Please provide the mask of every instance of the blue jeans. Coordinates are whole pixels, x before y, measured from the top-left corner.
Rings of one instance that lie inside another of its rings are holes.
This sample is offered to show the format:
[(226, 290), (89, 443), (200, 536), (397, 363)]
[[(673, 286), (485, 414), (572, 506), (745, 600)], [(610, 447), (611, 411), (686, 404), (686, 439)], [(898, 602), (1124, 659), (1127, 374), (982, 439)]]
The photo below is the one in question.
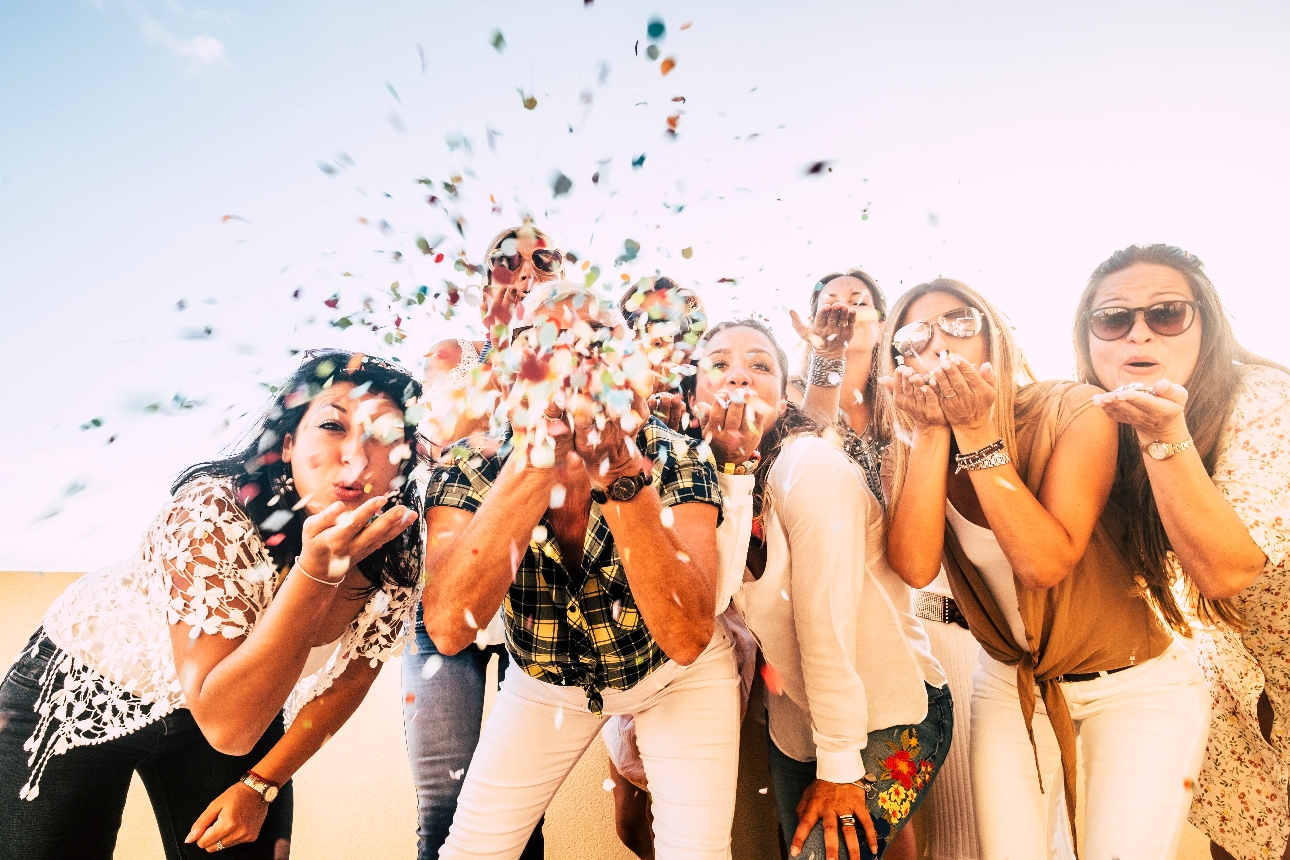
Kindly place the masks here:
[[(878, 855), (870, 854), (863, 829), (856, 825), (863, 860), (883, 856), (886, 847), (904, 825), (922, 801), (948, 755), (953, 732), (953, 708), (948, 686), (938, 689), (926, 684), (928, 693), (928, 713), (923, 722), (914, 726), (895, 726), (870, 732), (862, 756), (867, 773), (877, 778), (866, 791), (868, 810), (878, 837)], [(790, 845), (799, 821), (795, 807), (816, 777), (815, 761), (800, 762), (786, 755), (768, 738), (769, 766), (785, 845)], [(823, 824), (817, 823), (806, 839), (800, 857), (825, 858)], [(838, 860), (848, 860), (849, 852), (840, 834)]]
[[(183, 708), (123, 736), (92, 745), (76, 747), (49, 759), (36, 800), (20, 800), (19, 790), (29, 777), (28, 754), (22, 746), (33, 732), (38, 718), (34, 709), (39, 693), (38, 681), (51, 661), (61, 658), (61, 651), (40, 630), (31, 638), (25, 651), (0, 684), (0, 860), (54, 860), (73, 857), (79, 860), (111, 860), (132, 775), (136, 770), (149, 793), (168, 860), (194, 860), (210, 856), (194, 843), (183, 843), (192, 825), (208, 805), (258, 763), (284, 734), (282, 716), (278, 715), (248, 756), (227, 756), (215, 750), (203, 736), (189, 710)], [(229, 846), (220, 857), (273, 859), (290, 846), (292, 815), (292, 786), (288, 781), (272, 804), (256, 842)]]
[[(504, 646), (498, 645), (482, 649), (472, 646), (453, 656), (441, 655), (427, 634), (419, 611), (415, 629), (415, 653), (410, 649), (401, 657), (405, 736), (418, 803), (418, 860), (437, 860), (455, 814), (459, 794), (480, 735), (488, 663), (494, 654), (499, 655), (499, 682), (510, 662)], [(542, 860), (544, 849), (542, 821), (538, 823), (520, 860)], [(439, 668), (426, 679), (425, 666), (433, 657)]]

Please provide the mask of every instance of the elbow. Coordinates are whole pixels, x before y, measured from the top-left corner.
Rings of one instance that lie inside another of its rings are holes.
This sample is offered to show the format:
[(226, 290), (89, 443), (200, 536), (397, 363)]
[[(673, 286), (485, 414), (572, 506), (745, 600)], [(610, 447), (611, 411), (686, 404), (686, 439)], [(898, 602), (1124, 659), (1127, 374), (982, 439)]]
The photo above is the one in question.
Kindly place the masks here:
[(427, 617), (426, 622), (426, 632), (440, 654), (446, 657), (453, 656), (459, 653), (475, 641), (476, 635), (475, 631), (470, 630), (461, 625), (450, 625), (438, 620), (433, 621)]
[(1263, 571), (1264, 563), (1257, 566), (1248, 566), (1234, 570), (1230, 568), (1211, 569), (1194, 573), (1188, 572), (1189, 576), (1195, 584), (1202, 597), (1210, 601), (1229, 599), (1238, 595), (1253, 583)]
[(904, 583), (912, 588), (919, 589), (925, 588), (933, 582), (939, 574), (940, 570), (939, 558), (926, 562), (913, 556), (909, 553), (902, 552), (899, 547), (888, 549), (887, 561), (892, 570), (897, 574)]
[(263, 734), (263, 729), (257, 733), (245, 726), (233, 724), (212, 724), (201, 719), (194, 712), (194, 719), (205, 738), (215, 750), (224, 755), (239, 757), (249, 755), (253, 750)]
[(1041, 567), (1031, 567), (1023, 569), (1013, 569), (1016, 577), (1022, 588), (1027, 591), (1042, 591), (1053, 587), (1060, 583), (1073, 573), (1074, 565), (1058, 564)]
[(705, 622), (699, 622), (693, 625), (686, 635), (677, 638), (675, 642), (669, 643), (669, 647), (663, 649), (669, 658), (681, 666), (688, 666), (694, 663), (703, 653), (711, 642), (713, 636), (715, 620), (710, 614)]

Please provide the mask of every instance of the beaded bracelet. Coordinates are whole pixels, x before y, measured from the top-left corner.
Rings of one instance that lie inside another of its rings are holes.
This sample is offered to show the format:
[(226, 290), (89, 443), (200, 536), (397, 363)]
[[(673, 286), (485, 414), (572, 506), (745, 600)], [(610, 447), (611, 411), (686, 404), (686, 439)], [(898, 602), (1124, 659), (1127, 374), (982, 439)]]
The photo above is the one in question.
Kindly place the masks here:
[(305, 570), (298, 560), (294, 564), (292, 570), (298, 570), (304, 576), (316, 582), (333, 588), (338, 587), (344, 578), (334, 581), (327, 580), (312, 575)]
[(991, 468), (1008, 464), (1012, 462), (1009, 454), (1005, 449), (1003, 441), (1000, 439), (980, 449), (964, 454), (959, 454), (955, 457), (957, 465), (955, 475), (964, 470), (973, 471)]
[(835, 387), (840, 385), (846, 364), (845, 356), (836, 359), (824, 358), (816, 354), (812, 354), (810, 365), (808, 384), (825, 387)]

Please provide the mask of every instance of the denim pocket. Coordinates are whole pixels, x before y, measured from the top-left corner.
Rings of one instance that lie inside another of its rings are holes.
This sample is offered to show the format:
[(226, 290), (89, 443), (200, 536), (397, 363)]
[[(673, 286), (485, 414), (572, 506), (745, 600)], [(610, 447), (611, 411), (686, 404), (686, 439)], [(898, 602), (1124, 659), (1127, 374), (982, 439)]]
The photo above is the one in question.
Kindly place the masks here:
[(6, 681), (11, 681), (18, 686), (31, 690), (38, 690), (43, 676), (58, 650), (56, 645), (44, 635), (42, 627), (33, 635), (16, 661), (10, 668), (6, 676)]

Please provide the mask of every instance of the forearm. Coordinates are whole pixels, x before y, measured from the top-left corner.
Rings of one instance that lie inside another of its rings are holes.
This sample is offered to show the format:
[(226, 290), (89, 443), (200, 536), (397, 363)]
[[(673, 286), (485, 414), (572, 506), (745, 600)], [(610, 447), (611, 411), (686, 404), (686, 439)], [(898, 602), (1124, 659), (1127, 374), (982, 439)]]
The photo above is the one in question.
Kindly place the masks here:
[(894, 571), (911, 587), (922, 588), (931, 583), (939, 572), (943, 550), (947, 480), (946, 470), (950, 452), (950, 433), (947, 427), (916, 429), (910, 449), (908, 467), (900, 496), (891, 512), (887, 543), (887, 558)]
[(815, 419), (826, 425), (833, 425), (840, 408), (842, 385), (823, 385), (811, 384), (809, 380), (803, 396), (802, 410)]
[(253, 769), (260, 776), (279, 785), (283, 784), (333, 736), (337, 733), (358, 708), (380, 671), (383, 663), (372, 669), (366, 660), (358, 659), (351, 661), (344, 672), (333, 682), (330, 688), (306, 704), (301, 710), (285, 734)]
[[(1011, 462), (1005, 465), (969, 472), (971, 482), (989, 526), (1022, 586), (1030, 590), (1041, 590), (1057, 584), (1071, 573), (1084, 552), (1087, 543), (1077, 544), (1062, 523), (1050, 513), (1029, 489)], [(998, 440), (999, 432), (989, 427), (972, 430), (954, 428), (955, 436), (961, 452), (976, 451)]]
[(715, 527), (708, 546), (689, 546), (676, 529), (663, 526), (662, 519), (664, 508), (658, 494), (652, 486), (646, 486), (628, 503), (608, 502), (600, 508), (619, 552), (636, 606), (654, 639), (669, 657), (684, 665), (694, 661), (708, 644), (713, 632), (716, 582), (715, 557)]
[(424, 615), (427, 632), (442, 652), (453, 655), (474, 641), (478, 627), (485, 625), (500, 607), (514, 576), (513, 553), (526, 551), (535, 527), (548, 507), (555, 473), (528, 465), (516, 472), (514, 455), (507, 461), (488, 495), (466, 525), (449, 542), (441, 543), (431, 527), (426, 589), (423, 597)]
[[(312, 646), (318, 627), (336, 598), (336, 589), (291, 573), (249, 635), (213, 666), (205, 677), (184, 684), (188, 706), (203, 732), (220, 751), (251, 748), (279, 711), (298, 680)], [(187, 636), (187, 625), (177, 625), (172, 640), (177, 651), (194, 645), (195, 641)], [(180, 671), (199, 671), (200, 661), (186, 661), (176, 658)]]
[(1243, 590), (1262, 572), (1268, 558), (1251, 537), (1246, 527), (1206, 471), (1202, 460), (1193, 448), (1161, 461), (1148, 457), (1144, 459), (1158, 510), (1172, 548), (1185, 572), (1196, 584), (1202, 595), (1211, 600), (1231, 597)]

